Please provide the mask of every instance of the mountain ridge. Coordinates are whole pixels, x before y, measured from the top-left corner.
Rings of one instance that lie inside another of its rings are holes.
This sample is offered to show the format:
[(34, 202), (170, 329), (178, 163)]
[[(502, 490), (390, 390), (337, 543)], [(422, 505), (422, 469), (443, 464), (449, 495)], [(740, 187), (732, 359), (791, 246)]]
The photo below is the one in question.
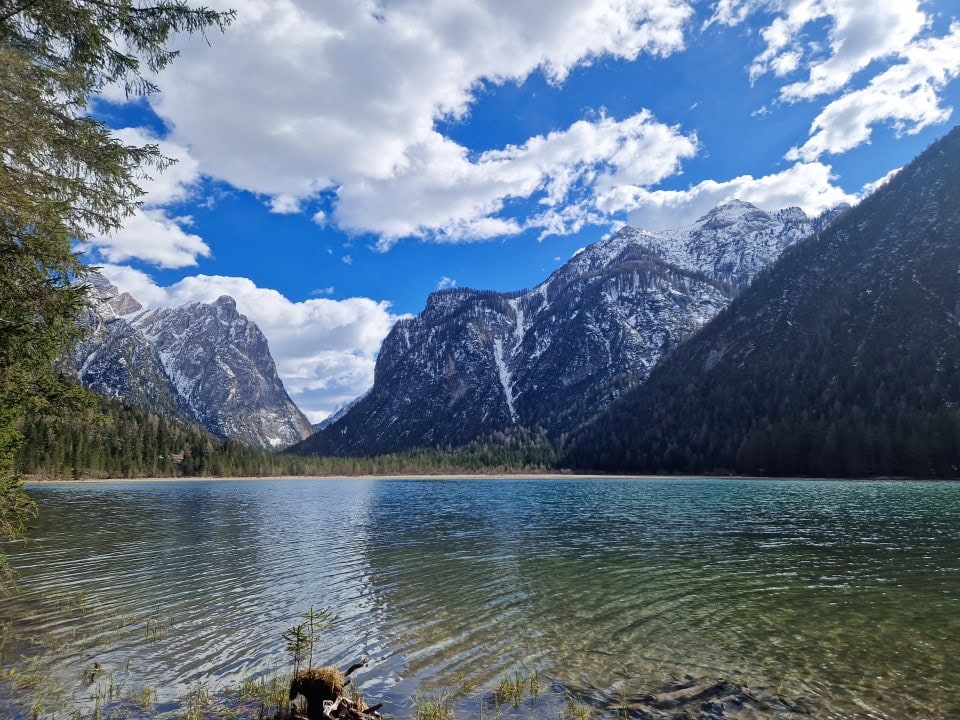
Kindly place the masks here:
[(281, 449), (308, 437), (312, 430), (306, 418), (288, 396), (279, 377), (265, 337), (255, 324), (237, 311), (235, 300), (225, 295), (210, 304), (195, 302), (172, 308), (144, 308), (133, 296), (120, 292), (100, 275), (91, 277), (91, 295), (80, 324), (89, 332), (74, 348), (73, 359), (81, 384), (103, 395), (123, 399), (136, 406), (179, 422), (192, 422), (221, 438), (236, 440), (267, 449)]
[(889, 475), (956, 477), (960, 462), (960, 292), (960, 129), (954, 129), (835, 223), (789, 249), (729, 306), (654, 371), (646, 384), (629, 392), (575, 438), (566, 460), (576, 468), (619, 472), (720, 472), (851, 477)]
[(506, 293), (460, 288), (432, 292), (419, 316), (398, 321), (385, 340), (377, 361), (373, 388), (340, 417), (292, 450), (305, 453), (370, 455), (420, 446), (452, 448), (488, 433), (518, 426), (545, 428), (555, 438), (571, 431), (633, 384), (642, 382), (663, 355), (718, 313), (765, 264), (816, 226), (798, 207), (770, 214), (740, 200), (719, 206), (692, 224), (673, 231), (651, 232), (627, 227), (581, 251), (533, 289)]

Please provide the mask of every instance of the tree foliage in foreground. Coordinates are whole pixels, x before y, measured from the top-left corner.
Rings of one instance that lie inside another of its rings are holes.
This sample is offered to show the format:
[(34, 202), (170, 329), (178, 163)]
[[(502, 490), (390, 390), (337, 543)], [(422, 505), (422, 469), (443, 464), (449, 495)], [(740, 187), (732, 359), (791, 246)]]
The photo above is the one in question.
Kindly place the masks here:
[(104, 124), (87, 115), (91, 97), (110, 85), (122, 85), (130, 95), (156, 90), (147, 75), (161, 71), (177, 54), (167, 47), (173, 34), (225, 27), (233, 15), (194, 7), (180, 1), (134, 2), (127, 0), (0, 0), (0, 541), (17, 537), (33, 507), (23, 497), (12, 461), (22, 441), (18, 428), (26, 414), (82, 409), (84, 393), (61, 382), (54, 363), (77, 339), (76, 319), (82, 305), (84, 266), (71, 243), (114, 231), (135, 210), (142, 191), (137, 183), (146, 171), (160, 171), (166, 163), (155, 145), (131, 146), (118, 141)]
[(507, 472), (548, 472), (556, 466), (556, 452), (543, 434), (496, 435), (458, 449), (418, 449), (396, 454), (371, 457), (320, 457), (268, 452), (236, 442), (218, 440), (197, 426), (183, 425), (112, 399), (98, 398), (98, 410), (104, 421), (69, 420), (38, 414), (23, 422), (22, 431), (26, 440), (17, 457), (16, 468), (19, 472), (49, 479), (165, 477), (335, 476)]

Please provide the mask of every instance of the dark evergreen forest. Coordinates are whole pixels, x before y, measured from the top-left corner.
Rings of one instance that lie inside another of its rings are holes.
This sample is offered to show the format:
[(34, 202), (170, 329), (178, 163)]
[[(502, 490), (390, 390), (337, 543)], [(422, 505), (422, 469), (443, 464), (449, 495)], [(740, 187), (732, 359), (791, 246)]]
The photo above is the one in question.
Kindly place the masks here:
[(29, 476), (52, 478), (81, 478), (307, 476), (473, 473), (478, 472), (545, 472), (555, 467), (556, 454), (544, 436), (528, 433), (496, 434), (462, 448), (434, 448), (374, 457), (321, 457), (267, 452), (236, 442), (224, 442), (195, 426), (184, 425), (124, 404), (114, 399), (97, 398), (98, 410), (93, 420), (71, 421), (48, 416), (33, 416), (21, 426), (25, 440), (16, 461), (17, 470)]
[(673, 352), (653, 372), (647, 384), (629, 392), (578, 434), (566, 458), (573, 467), (617, 472), (732, 473), (756, 475), (860, 477), (867, 476), (958, 477), (960, 469), (960, 129), (956, 129), (904, 169), (885, 186), (823, 230), (788, 250), (712, 322)]

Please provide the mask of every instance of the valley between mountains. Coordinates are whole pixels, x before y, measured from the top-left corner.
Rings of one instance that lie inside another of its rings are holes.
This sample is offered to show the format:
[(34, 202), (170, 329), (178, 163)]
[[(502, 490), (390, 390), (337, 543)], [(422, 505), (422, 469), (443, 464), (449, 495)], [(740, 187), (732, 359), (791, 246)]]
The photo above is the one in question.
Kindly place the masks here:
[(398, 321), (382, 344), (370, 389), (313, 429), (283, 388), (263, 334), (228, 298), (174, 308), (143, 308), (138, 300), (97, 278), (82, 322), (88, 333), (72, 353), (77, 376), (86, 387), (172, 421), (197, 424), (216, 438), (299, 455), (350, 458), (497, 447), (536, 447), (547, 467), (626, 472), (953, 476), (957, 472), (960, 429), (953, 409), (960, 400), (957, 360), (957, 292), (960, 135), (956, 129), (857, 207), (841, 206), (814, 219), (793, 207), (770, 213), (737, 199), (720, 205), (689, 226), (657, 233), (627, 226), (579, 252), (535, 288), (508, 293), (461, 288), (433, 292), (420, 315)]

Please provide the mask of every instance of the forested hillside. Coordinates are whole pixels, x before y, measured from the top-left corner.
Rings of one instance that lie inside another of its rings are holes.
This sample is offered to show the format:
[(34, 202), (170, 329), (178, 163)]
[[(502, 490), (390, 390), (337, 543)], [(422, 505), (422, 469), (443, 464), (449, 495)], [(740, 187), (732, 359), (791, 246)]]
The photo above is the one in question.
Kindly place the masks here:
[(835, 476), (897, 475), (955, 477), (960, 461), (960, 130), (956, 129), (904, 169), (885, 186), (821, 232), (791, 248), (703, 330), (680, 347), (655, 370), (647, 384), (631, 392), (578, 435), (567, 457), (574, 467), (631, 472), (733, 472), (749, 474)]
[(339, 458), (307, 457), (263, 451), (237, 442), (224, 442), (195, 426), (182, 425), (111, 399), (98, 398), (101, 422), (71, 422), (44, 416), (34, 416), (21, 427), (25, 440), (16, 461), (17, 470), (25, 474), (49, 478), (120, 478), (145, 477), (354, 475), (477, 472), (545, 472), (555, 466), (556, 454), (544, 437), (524, 434), (491, 436), (457, 451), (415, 451), (369, 458)]
[(432, 292), (422, 314), (396, 322), (378, 356), (373, 387), (340, 416), (296, 447), (303, 454), (360, 455), (400, 451), (415, 447), (459, 446), (502, 428), (542, 428), (557, 442), (608, 405), (626, 389), (642, 383), (663, 355), (717, 314), (759, 270), (820, 224), (795, 207), (770, 214), (748, 203), (734, 200), (721, 204), (691, 224), (669, 231), (652, 232), (626, 227), (578, 252), (534, 289), (505, 293), (456, 288)]

